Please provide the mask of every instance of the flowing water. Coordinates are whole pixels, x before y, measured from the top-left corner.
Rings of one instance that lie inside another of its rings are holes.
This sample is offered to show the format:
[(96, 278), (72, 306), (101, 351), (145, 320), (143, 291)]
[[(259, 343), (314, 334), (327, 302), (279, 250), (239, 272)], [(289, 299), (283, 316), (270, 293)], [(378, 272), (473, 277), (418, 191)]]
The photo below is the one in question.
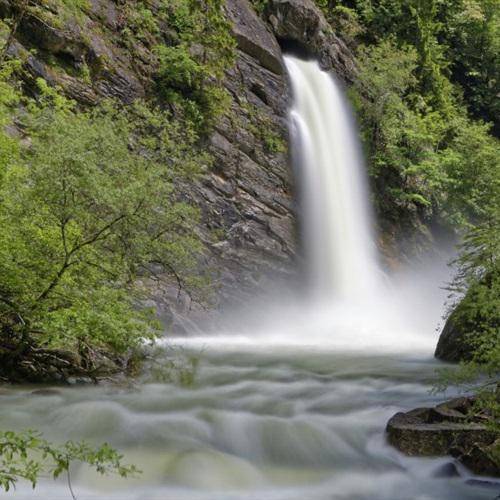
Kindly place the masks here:
[(377, 288), (380, 275), (376, 260), (376, 253), (372, 232), (365, 171), (355, 124), (339, 83), (330, 75), (321, 71), (316, 61), (305, 61), (286, 55), (285, 61), (290, 77), (295, 100), (291, 113), (292, 142), (296, 158), (301, 202), (302, 235), (311, 288), (316, 295), (333, 295), (335, 299), (359, 300), (360, 295), (371, 293)]
[[(36, 428), (55, 441), (84, 439), (92, 443), (110, 442), (144, 473), (135, 479), (100, 478), (83, 466), (75, 465), (70, 472), (78, 500), (428, 500), (493, 499), (500, 491), (494, 484), (480, 484), (461, 468), (460, 475), (449, 475), (449, 458), (407, 458), (386, 444), (384, 426), (394, 412), (434, 404), (443, 397), (429, 394), (437, 362), (431, 357), (437, 339), (435, 328), (442, 314), (443, 292), (439, 287), (447, 277), (445, 266), (436, 264), (393, 277), (389, 283), (381, 278), (374, 247), (362, 164), (354, 126), (338, 85), (314, 63), (286, 57), (295, 97), (292, 118), (294, 148), (299, 157), (303, 237), (309, 272), (308, 301), (299, 293), (270, 305), (264, 301), (236, 314), (226, 328), (216, 333), (169, 340), (178, 346), (173, 353), (165, 349), (160, 365), (168, 366), (169, 356), (196, 356), (200, 363), (191, 386), (149, 381), (131, 387), (110, 385), (59, 387), (40, 392), (33, 387), (7, 387), (0, 390), (0, 429)], [(25, 483), (4, 496), (19, 500), (71, 498), (63, 477), (56, 482), (47, 478), (33, 491)]]
[[(38, 428), (55, 441), (84, 438), (93, 443), (111, 442), (144, 472), (138, 479), (119, 480), (113, 477), (98, 478), (83, 467), (72, 468), (73, 485), (79, 500), (384, 500), (428, 500), (493, 499), (498, 492), (491, 488), (466, 483), (467, 477), (439, 477), (447, 458), (427, 459), (404, 457), (385, 443), (383, 426), (395, 411), (437, 402), (428, 392), (429, 379), (436, 364), (431, 356), (343, 354), (318, 348), (237, 346), (204, 349), (196, 384), (191, 389), (169, 384), (146, 384), (133, 388), (119, 388), (111, 386), (57, 388), (54, 394), (32, 394), (33, 388), (4, 389), (0, 397), (0, 427), (5, 428)], [(59, 482), (44, 480), (34, 491), (24, 484), (15, 493), (4, 495), (19, 500), (71, 500), (63, 477)]]

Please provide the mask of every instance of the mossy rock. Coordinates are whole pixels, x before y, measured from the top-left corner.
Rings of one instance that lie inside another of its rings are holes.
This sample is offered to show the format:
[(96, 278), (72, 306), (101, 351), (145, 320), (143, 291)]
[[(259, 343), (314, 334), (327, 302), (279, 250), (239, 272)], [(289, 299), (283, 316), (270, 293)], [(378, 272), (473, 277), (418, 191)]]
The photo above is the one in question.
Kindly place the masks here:
[(440, 336), (435, 352), (435, 357), (444, 361), (453, 362), (468, 361), (472, 359), (473, 353), (473, 349), (468, 338), (470, 331), (466, 322), (461, 321), (461, 311), (459, 305), (448, 318)]

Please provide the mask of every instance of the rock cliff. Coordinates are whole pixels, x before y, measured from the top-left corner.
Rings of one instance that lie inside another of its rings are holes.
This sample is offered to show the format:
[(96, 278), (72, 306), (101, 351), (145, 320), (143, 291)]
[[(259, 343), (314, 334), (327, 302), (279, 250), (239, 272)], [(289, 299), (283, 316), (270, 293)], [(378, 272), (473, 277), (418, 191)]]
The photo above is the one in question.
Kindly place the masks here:
[[(224, 85), (232, 97), (231, 112), (219, 120), (207, 144), (215, 159), (213, 167), (198, 182), (182, 187), (182, 195), (199, 206), (202, 213), (201, 236), (206, 244), (206, 265), (214, 278), (217, 307), (265, 288), (270, 280), (287, 279), (295, 275), (295, 220), (293, 200), (293, 181), (287, 146), (287, 113), (290, 97), (290, 91), (282, 61), (282, 49), (294, 44), (306, 48), (320, 59), (324, 67), (335, 71), (348, 81), (354, 76), (354, 63), (349, 51), (344, 44), (331, 30), (320, 11), (311, 0), (271, 0), (260, 17), (248, 0), (227, 0), (226, 9), (237, 44), (237, 60), (233, 68), (227, 73)], [(71, 18), (58, 25), (32, 14), (23, 16), (8, 49), (9, 54), (24, 56), (27, 88), (33, 87), (34, 79), (42, 76), (49, 84), (61, 87), (65, 93), (83, 106), (93, 105), (104, 97), (114, 97), (126, 104), (138, 98), (147, 98), (154, 93), (152, 78), (155, 60), (146, 36), (131, 48), (124, 37), (125, 21), (123, 9), (126, 2), (115, 0), (92, 0), (90, 7), (77, 22)], [(7, 0), (0, 0), (0, 13), (5, 17), (15, 14), (16, 4)], [(163, 26), (163, 38), (168, 38), (168, 26)]]

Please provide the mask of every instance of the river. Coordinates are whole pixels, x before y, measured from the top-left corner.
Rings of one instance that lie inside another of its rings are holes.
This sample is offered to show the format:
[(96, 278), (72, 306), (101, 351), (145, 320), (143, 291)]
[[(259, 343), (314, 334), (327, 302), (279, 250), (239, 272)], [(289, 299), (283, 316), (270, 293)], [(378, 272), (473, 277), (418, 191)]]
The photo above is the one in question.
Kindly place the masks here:
[[(348, 352), (340, 353), (320, 348), (222, 345), (200, 351), (200, 346), (183, 346), (183, 354), (200, 355), (200, 363), (193, 387), (162, 383), (148, 383), (127, 387), (113, 385), (56, 387), (52, 394), (33, 394), (34, 387), (3, 388), (0, 397), (0, 427), (4, 429), (37, 428), (54, 441), (83, 439), (96, 444), (107, 441), (124, 453), (128, 462), (136, 464), (143, 472), (136, 478), (98, 477), (84, 466), (73, 465), (70, 473), (78, 500), (321, 500), (325, 499), (424, 500), (493, 499), (498, 492), (491, 488), (467, 483), (469, 475), (463, 470), (463, 477), (440, 477), (449, 458), (407, 458), (386, 444), (384, 430), (388, 418), (397, 411), (435, 403), (443, 397), (429, 394), (433, 372), (438, 364), (431, 356), (402, 354), (380, 355), (362, 355)], [(5, 495), (18, 500), (46, 499), (55, 500), (71, 498), (64, 477), (56, 482), (44, 478), (35, 491), (21, 483), (16, 492)]]

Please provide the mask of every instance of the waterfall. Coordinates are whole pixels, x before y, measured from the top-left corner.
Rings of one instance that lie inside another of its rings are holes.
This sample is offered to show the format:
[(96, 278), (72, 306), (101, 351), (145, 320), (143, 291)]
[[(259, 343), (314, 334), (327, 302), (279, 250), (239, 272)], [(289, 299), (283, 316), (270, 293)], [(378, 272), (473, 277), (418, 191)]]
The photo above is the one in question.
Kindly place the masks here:
[(183, 346), (255, 350), (319, 348), (323, 351), (373, 353), (425, 353), (431, 356), (435, 345), (434, 330), (443, 312), (445, 292), (439, 286), (449, 278), (447, 266), (436, 261), (401, 268), (388, 277), (379, 267), (371, 214), (367, 178), (355, 122), (341, 85), (314, 62), (286, 55), (285, 60), (292, 84), (293, 98), (290, 119), (292, 154), (296, 170), (300, 224), (309, 286), (304, 294), (302, 288), (297, 294), (295, 288), (280, 288), (276, 294), (265, 294), (226, 314), (223, 323), (212, 336), (195, 331), (194, 335), (177, 340)]
[(292, 85), (294, 99), (291, 115), (292, 142), (298, 170), (302, 233), (309, 283), (313, 293), (348, 300), (353, 300), (374, 291), (380, 274), (377, 264), (376, 248), (373, 239), (365, 169), (355, 124), (341, 87), (332, 76), (321, 70), (316, 61), (307, 61), (286, 55), (285, 60)]

